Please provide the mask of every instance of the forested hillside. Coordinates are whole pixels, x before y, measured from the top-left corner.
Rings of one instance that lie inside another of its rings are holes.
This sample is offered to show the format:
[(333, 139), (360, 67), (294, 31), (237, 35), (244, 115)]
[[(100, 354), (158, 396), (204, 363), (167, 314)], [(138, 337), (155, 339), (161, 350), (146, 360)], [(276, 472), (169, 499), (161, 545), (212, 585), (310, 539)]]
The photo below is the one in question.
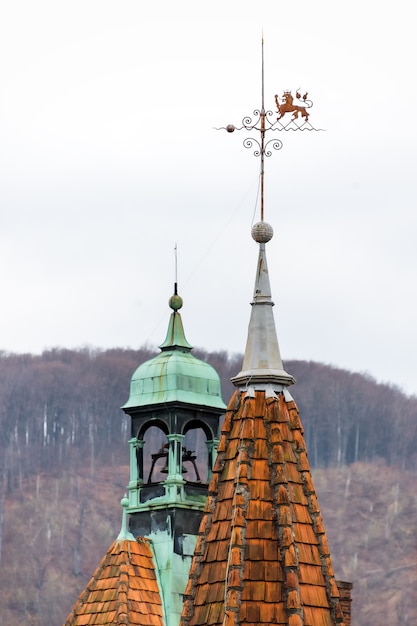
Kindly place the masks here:
[[(128, 481), (128, 456), (129, 422), (119, 408), (128, 397), (130, 376), (139, 364), (155, 353), (147, 347), (140, 350), (49, 350), (38, 356), (2, 354), (0, 358), (0, 626), (61, 625), (77, 596), (119, 530), (121, 518), (119, 502)], [(298, 379), (291, 391), (300, 409), (316, 485), (330, 538), (337, 578), (354, 581), (353, 624), (387, 623), (393, 626), (417, 623), (417, 398), (404, 396), (398, 389), (376, 383), (372, 378), (315, 363), (286, 361), (286, 369)], [(229, 378), (240, 370), (241, 356), (194, 351), (195, 355), (208, 360), (221, 375), (225, 402), (233, 390)]]

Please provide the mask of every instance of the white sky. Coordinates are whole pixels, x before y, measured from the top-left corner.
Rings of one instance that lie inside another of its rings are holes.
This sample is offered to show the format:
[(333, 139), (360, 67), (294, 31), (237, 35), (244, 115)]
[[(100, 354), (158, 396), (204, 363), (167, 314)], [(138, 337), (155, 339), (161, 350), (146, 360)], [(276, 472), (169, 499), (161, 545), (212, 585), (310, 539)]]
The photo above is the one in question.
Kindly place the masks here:
[(239, 352), (244, 351), (258, 248), (249, 235), (257, 196), (259, 161), (241, 144), (247, 133), (216, 132), (212, 127), (236, 124), (260, 106), (261, 32), (265, 37), (265, 105), (274, 110), (274, 94), (299, 87), (314, 100), (310, 121), (326, 133), (281, 133), (284, 148), (266, 160), (266, 220), (272, 224), (276, 235), (268, 247), (268, 258), (282, 358), (311, 359), (362, 372), (416, 394), (417, 312), (416, 284), (417, 250), (415, 23), (413, 2), (355, 1), (344, 3), (325, 0), (284, 3), (275, 1), (186, 1), (76, 0), (71, 2), (14, 0), (0, 8), (0, 290), (0, 347), (6, 350), (39, 352), (46, 347), (91, 345), (101, 347), (156, 345), (164, 340), (169, 311), (167, 304), (174, 283), (174, 244), (178, 244), (178, 276), (187, 339), (195, 346)]

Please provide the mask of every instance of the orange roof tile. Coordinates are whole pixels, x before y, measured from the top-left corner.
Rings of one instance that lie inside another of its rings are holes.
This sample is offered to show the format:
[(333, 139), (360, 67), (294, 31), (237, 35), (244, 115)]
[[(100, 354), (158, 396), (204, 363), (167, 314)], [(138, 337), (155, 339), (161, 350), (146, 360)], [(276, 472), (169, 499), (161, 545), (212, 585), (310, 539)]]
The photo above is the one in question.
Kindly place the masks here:
[(209, 497), (200, 529), (200, 534), (187, 588), (181, 626), (217, 625), (228, 626), (249, 626), (253, 624), (280, 624), (290, 626), (343, 626), (343, 618), (339, 604), (337, 587), (334, 580), (326, 537), (311, 476), (301, 424), (296, 405), (282, 393), (266, 398), (264, 390), (250, 393), (237, 390), (230, 401), (223, 424), (218, 456), (209, 488)]
[(156, 577), (152, 551), (148, 540), (139, 537), (137, 541), (126, 540), (116, 541), (112, 544), (84, 590), (79, 597), (64, 626), (81, 626), (100, 625), (104, 626), (125, 624), (145, 626), (163, 626), (164, 622), (160, 592)]

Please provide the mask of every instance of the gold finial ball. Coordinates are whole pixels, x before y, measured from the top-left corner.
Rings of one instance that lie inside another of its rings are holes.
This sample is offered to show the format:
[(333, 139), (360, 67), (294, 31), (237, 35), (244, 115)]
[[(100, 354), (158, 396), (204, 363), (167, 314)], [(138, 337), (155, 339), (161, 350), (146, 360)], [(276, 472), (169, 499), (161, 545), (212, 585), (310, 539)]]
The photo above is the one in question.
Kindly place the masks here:
[(232, 124), (228, 124), (226, 127), (227, 132), (232, 133), (237, 128)]
[(170, 298), (169, 303), (169, 305), (171, 309), (175, 311), (179, 310), (183, 306), (183, 302), (182, 298), (179, 295), (175, 294)]
[(257, 223), (253, 226), (251, 231), (252, 237), (256, 242), (261, 243), (265, 243), (269, 242), (272, 238), (274, 233), (273, 229), (271, 225), (263, 221)]

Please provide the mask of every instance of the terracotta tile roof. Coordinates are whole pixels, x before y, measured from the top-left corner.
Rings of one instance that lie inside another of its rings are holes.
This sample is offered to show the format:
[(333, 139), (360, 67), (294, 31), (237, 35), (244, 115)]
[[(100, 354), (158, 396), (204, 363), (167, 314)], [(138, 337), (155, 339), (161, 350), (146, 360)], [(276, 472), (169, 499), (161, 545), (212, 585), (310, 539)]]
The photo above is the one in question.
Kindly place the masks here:
[(219, 625), (228, 626), (247, 626), (263, 624), (279, 624), (291, 626), (342, 626), (344, 622), (333, 572), (327, 540), (311, 476), (298, 409), (288, 392), (267, 395), (263, 390), (249, 394), (236, 390), (225, 415), (217, 457), (186, 592), (181, 626)]
[(137, 541), (123, 540), (114, 542), (110, 547), (84, 590), (79, 597), (64, 626), (111, 625), (118, 625), (164, 626), (163, 616), (161, 598), (155, 571), (153, 556), (149, 541), (139, 537)]

